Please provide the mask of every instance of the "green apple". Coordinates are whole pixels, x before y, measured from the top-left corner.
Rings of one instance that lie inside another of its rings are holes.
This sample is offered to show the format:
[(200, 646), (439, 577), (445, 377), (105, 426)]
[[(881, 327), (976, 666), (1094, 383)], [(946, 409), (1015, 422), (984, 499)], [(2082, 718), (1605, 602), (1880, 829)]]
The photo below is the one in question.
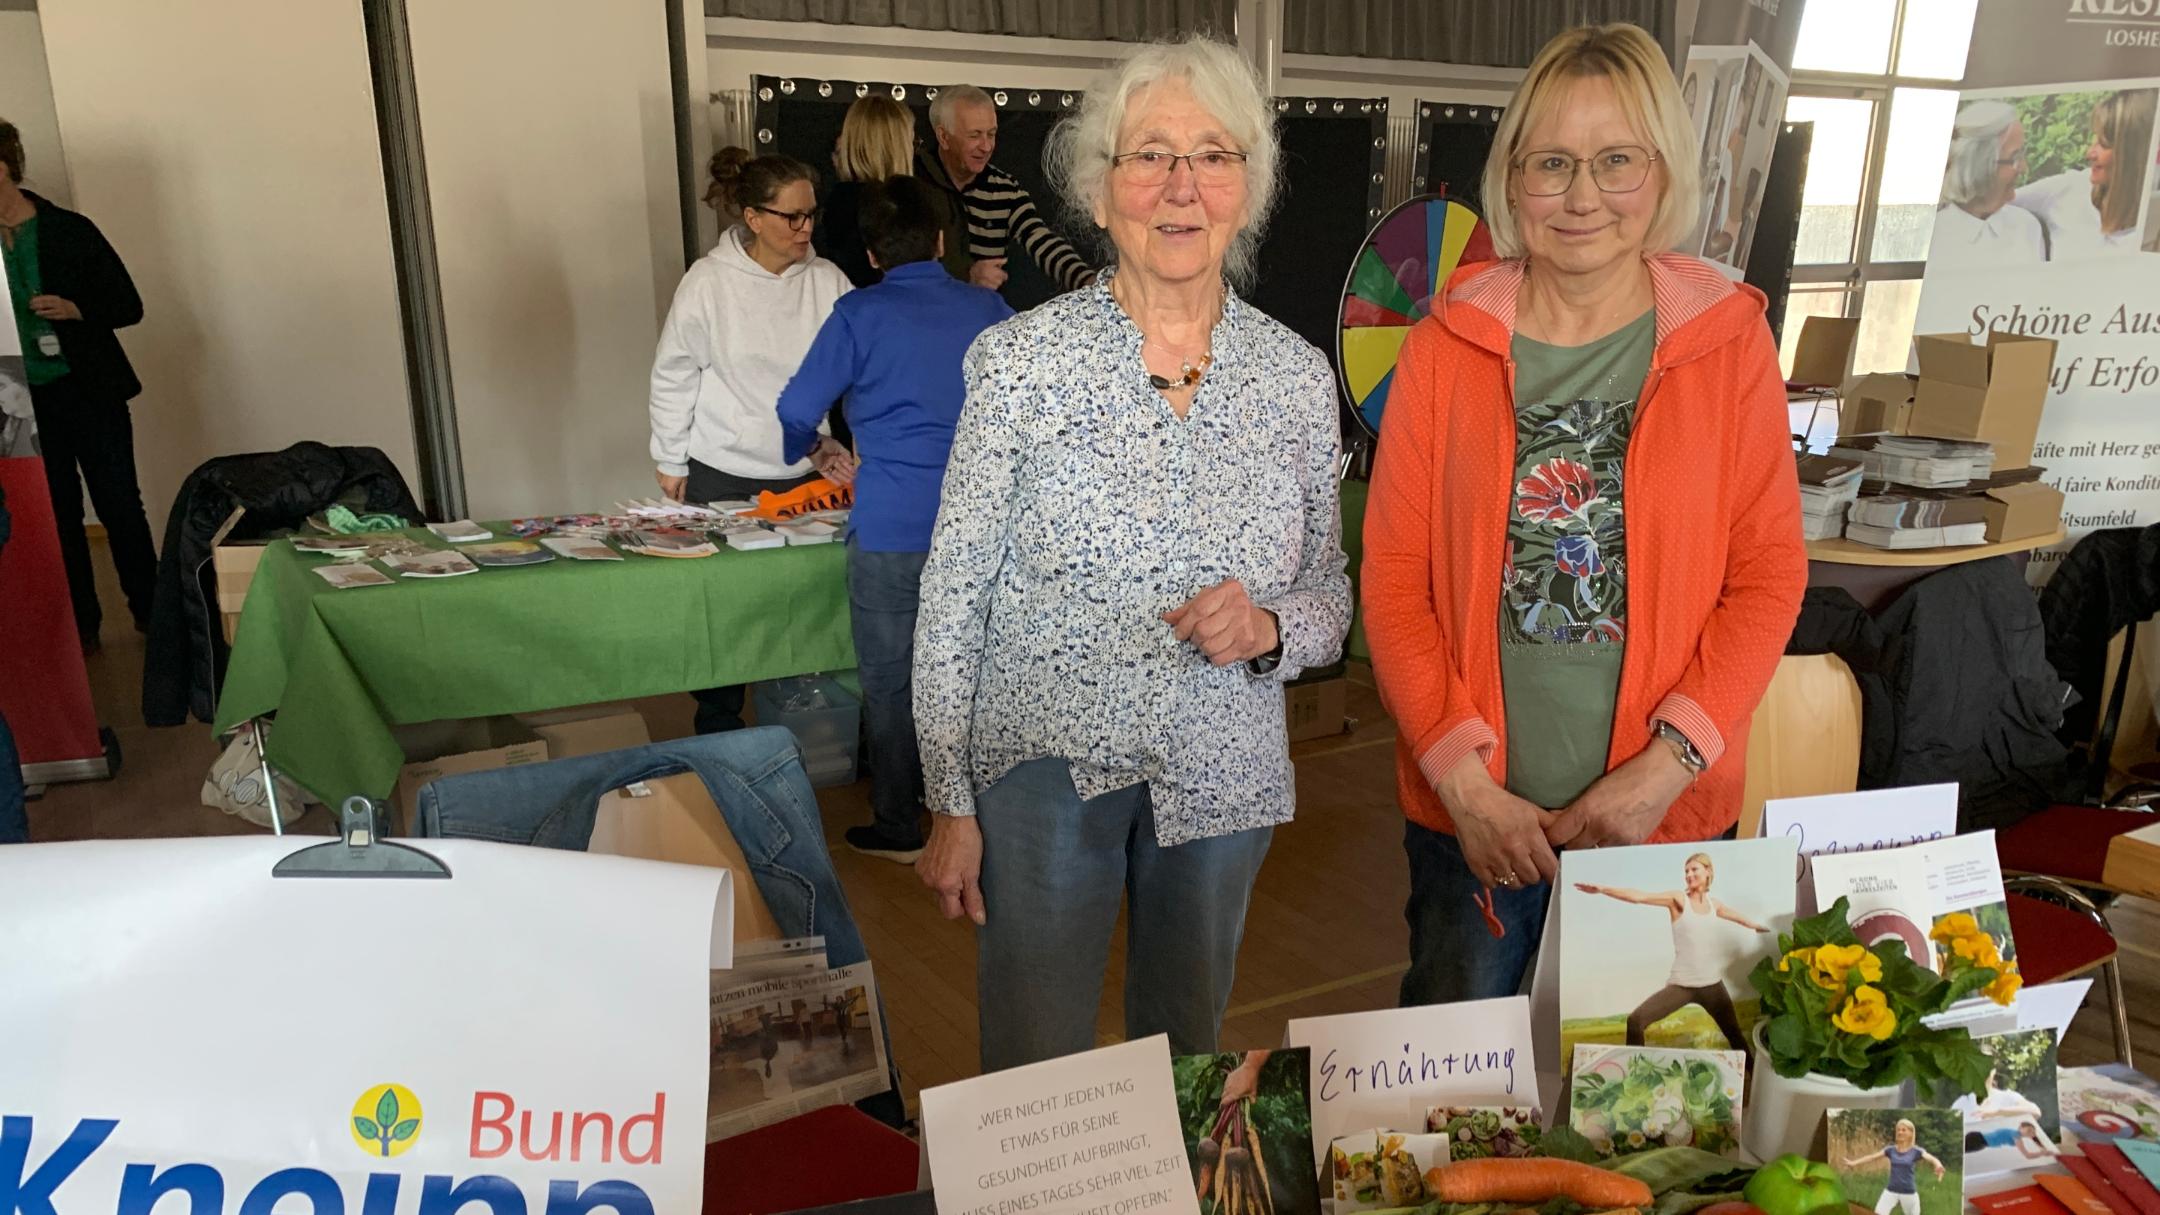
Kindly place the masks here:
[(1842, 1212), (1847, 1203), (1840, 1180), (1829, 1164), (1811, 1161), (1799, 1154), (1787, 1154), (1763, 1165), (1745, 1187), (1744, 1198), (1768, 1215), (1812, 1215), (1827, 1208)]

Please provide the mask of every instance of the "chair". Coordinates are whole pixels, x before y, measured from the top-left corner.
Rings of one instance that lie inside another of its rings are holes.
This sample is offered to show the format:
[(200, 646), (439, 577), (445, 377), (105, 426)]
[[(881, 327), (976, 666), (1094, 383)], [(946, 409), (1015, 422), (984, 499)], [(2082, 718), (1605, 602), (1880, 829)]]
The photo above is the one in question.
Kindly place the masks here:
[(2082, 891), (2068, 882), (2041, 875), (2029, 875), (2005, 879), (2006, 900), (2020, 973), (2029, 986), (2075, 978), (2099, 968), (2108, 1001), (2117, 1060), (2126, 1066), (2134, 1066), (2129, 1023), (2120, 971), (2116, 939), (2102, 909)]
[(1857, 788), (1861, 749), (1861, 691), (1846, 663), (1831, 654), (1783, 655), (1750, 725), (1739, 835), (1749, 839), (1759, 834), (1764, 804), (1767, 800), (1852, 792)]

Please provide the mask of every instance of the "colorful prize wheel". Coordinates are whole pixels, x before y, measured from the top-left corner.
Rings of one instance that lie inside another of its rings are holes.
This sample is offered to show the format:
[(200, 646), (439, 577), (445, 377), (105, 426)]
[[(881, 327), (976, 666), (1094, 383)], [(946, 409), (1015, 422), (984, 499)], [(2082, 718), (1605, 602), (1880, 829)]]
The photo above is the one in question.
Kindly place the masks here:
[(1374, 226), (1356, 257), (1344, 289), (1338, 334), (1338, 367), (1353, 412), (1370, 436), (1378, 437), (1399, 351), (1411, 327), (1428, 314), (1432, 298), (1460, 263), (1492, 259), (1490, 236), (1479, 215), (1466, 205), (1437, 195), (1421, 195), (1397, 205)]

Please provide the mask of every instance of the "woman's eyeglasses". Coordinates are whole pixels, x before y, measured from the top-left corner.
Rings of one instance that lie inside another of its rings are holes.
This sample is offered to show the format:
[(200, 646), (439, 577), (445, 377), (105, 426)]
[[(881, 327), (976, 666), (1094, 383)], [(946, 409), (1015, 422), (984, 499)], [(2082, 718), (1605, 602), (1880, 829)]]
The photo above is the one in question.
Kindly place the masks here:
[(1236, 180), (1242, 173), (1248, 158), (1245, 153), (1223, 150), (1207, 150), (1181, 155), (1151, 149), (1112, 156), (1111, 162), (1131, 184), (1141, 187), (1159, 186), (1167, 183), (1176, 165), (1181, 161), (1187, 164), (1197, 183), (1204, 186), (1221, 186)]
[(1546, 150), (1527, 153), (1516, 162), (1523, 191), (1532, 197), (1548, 197), (1566, 194), (1572, 187), (1582, 166), (1589, 165), (1593, 182), (1602, 193), (1628, 193), (1639, 189), (1647, 179), (1651, 163), (1661, 157), (1638, 145), (1620, 145), (1601, 150), (1590, 157), (1576, 157), (1562, 150)]
[(753, 205), (751, 209), (784, 220), (791, 231), (799, 232), (812, 225), (822, 211), (817, 208), (801, 212), (790, 212), (777, 210), (762, 206)]

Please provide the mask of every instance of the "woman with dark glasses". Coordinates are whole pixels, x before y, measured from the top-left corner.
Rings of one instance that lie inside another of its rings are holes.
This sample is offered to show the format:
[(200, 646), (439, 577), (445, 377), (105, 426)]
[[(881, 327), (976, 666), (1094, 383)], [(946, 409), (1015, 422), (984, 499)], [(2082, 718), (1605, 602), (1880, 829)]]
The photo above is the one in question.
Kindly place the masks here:
[[(729, 225), (711, 251), (690, 267), (679, 285), (658, 343), (650, 390), (651, 453), (660, 487), (669, 499), (703, 503), (792, 489), (822, 474), (846, 482), (855, 462), (845, 447), (825, 437), (804, 460), (786, 461), (776, 402), (839, 297), (852, 289), (843, 271), (812, 251), (816, 177), (810, 167), (783, 155), (753, 156), (739, 147), (728, 147), (713, 156), (706, 200)], [(742, 727), (740, 686), (700, 691), (696, 725), (700, 734)]]

